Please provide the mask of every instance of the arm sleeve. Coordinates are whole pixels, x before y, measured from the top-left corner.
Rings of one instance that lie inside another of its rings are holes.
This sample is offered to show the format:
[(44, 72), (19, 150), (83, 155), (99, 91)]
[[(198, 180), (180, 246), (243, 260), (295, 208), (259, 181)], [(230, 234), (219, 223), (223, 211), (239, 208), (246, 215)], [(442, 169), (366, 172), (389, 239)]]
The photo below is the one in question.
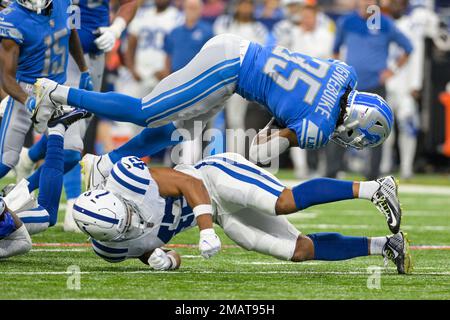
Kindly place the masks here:
[(0, 258), (6, 258), (17, 255), (24, 254), (30, 251), (32, 247), (32, 242), (27, 230), (24, 224), (15, 231), (7, 237), (0, 240)]

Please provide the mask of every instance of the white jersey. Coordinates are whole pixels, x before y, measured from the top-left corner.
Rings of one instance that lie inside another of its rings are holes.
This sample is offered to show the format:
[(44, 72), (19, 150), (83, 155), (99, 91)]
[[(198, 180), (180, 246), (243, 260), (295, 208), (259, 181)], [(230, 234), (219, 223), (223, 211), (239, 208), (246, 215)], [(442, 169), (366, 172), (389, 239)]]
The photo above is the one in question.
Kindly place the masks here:
[(137, 71), (143, 79), (151, 78), (155, 73), (163, 69), (165, 65), (165, 54), (163, 49), (165, 36), (169, 33), (182, 22), (182, 17), (179, 11), (173, 7), (169, 7), (162, 12), (158, 12), (154, 6), (145, 5), (138, 9), (135, 17), (128, 27), (128, 33), (137, 37), (138, 41), (136, 51), (135, 62)]
[(293, 24), (288, 20), (283, 20), (276, 25), (274, 29), (277, 44), (293, 51), (308, 55), (314, 57), (325, 59), (331, 58), (334, 39), (334, 34), (332, 29), (323, 25), (319, 25), (312, 31), (305, 31), (299, 26)]
[[(413, 45), (414, 49), (408, 61), (387, 83), (387, 87), (388, 91), (392, 91), (405, 93), (409, 93), (414, 90), (421, 90), (423, 82), (424, 54), (424, 45), (425, 37), (433, 37), (437, 31), (438, 25), (438, 19), (435, 13), (422, 7), (415, 9), (409, 14), (402, 17), (396, 21), (397, 27), (409, 38)], [(395, 44), (390, 45), (390, 52), (389, 63), (394, 64), (398, 58), (404, 51)]]
[(112, 262), (119, 262), (129, 258), (137, 258), (144, 254), (162, 246), (167, 243), (177, 234), (182, 231), (195, 226), (196, 222), (192, 210), (183, 197), (175, 198), (169, 197), (164, 199), (160, 196), (158, 186), (152, 177), (146, 165), (139, 159), (135, 157), (126, 157), (114, 165), (110, 175), (106, 181), (105, 189), (126, 199), (133, 202), (140, 211), (141, 218), (145, 223), (145, 227), (125, 240), (108, 242), (92, 240), (92, 244), (95, 253), (107, 261)]
[(263, 45), (267, 42), (268, 31), (266, 27), (261, 23), (257, 21), (250, 22), (246, 23), (241, 23), (236, 21), (232, 16), (227, 15), (223, 15), (218, 17), (214, 23), (213, 28), (214, 34), (216, 35), (228, 33), (240, 36), (252, 42), (255, 42), (259, 44)]

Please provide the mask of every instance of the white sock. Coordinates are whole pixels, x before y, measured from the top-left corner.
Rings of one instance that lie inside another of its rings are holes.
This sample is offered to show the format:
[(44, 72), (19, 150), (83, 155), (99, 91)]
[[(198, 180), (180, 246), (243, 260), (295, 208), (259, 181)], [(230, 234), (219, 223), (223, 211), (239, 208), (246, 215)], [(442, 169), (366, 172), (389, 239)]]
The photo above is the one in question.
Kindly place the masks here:
[(376, 192), (379, 189), (380, 185), (378, 182), (374, 181), (369, 181), (365, 182), (360, 182), (360, 184), (358, 198), (366, 199), (371, 200), (373, 196)]
[(58, 85), (56, 89), (52, 92), (51, 91), (50, 97), (52, 100), (58, 103), (66, 105), (68, 104), (67, 101), (68, 96), (70, 87), (69, 87), (62, 85)]
[(370, 250), (369, 254), (372, 255), (381, 255), (382, 253), (383, 248), (387, 241), (387, 237), (374, 237), (370, 238)]
[(58, 135), (64, 138), (64, 135), (66, 130), (63, 124), (60, 123), (55, 126), (56, 127), (48, 128), (48, 131), (49, 135)]

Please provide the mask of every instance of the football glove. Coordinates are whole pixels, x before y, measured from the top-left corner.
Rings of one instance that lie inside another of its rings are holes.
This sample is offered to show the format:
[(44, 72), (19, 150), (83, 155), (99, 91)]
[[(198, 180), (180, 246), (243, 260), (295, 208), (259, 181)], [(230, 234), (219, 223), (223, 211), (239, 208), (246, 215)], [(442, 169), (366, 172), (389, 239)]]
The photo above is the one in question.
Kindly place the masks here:
[(85, 89), (83, 90), (93, 91), (93, 84), (92, 79), (90, 75), (89, 71), (84, 71), (86, 72), (82, 72), (81, 75), (79, 85), (79, 89)]
[(176, 263), (175, 258), (168, 254), (160, 248), (156, 248), (153, 252), (148, 260), (148, 262), (151, 268), (155, 270), (163, 271), (176, 268)]
[(221, 248), (221, 242), (219, 238), (216, 234), (214, 230), (215, 229), (209, 228), (211, 229), (205, 229), (200, 231), (200, 236), (199, 247), (201, 255), (205, 258), (208, 259), (210, 258), (219, 252)]

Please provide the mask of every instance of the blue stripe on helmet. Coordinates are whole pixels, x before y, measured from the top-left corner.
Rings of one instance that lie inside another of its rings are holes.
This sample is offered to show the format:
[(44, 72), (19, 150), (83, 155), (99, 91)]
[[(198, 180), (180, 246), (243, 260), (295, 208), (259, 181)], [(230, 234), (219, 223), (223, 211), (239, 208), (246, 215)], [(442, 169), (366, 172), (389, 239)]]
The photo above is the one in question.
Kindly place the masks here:
[(119, 222), (119, 220), (118, 219), (106, 217), (95, 213), (83, 208), (82, 208), (75, 204), (73, 208), (76, 211), (80, 213), (102, 221), (107, 222), (114, 224), (118, 224)]
[(145, 195), (146, 191), (146, 189), (139, 188), (130, 184), (129, 183), (125, 181), (116, 174), (114, 170), (112, 170), (111, 173), (112, 177), (120, 184), (124, 187), (136, 193), (143, 195)]
[(120, 171), (125, 175), (131, 179), (136, 181), (137, 182), (148, 185), (150, 182), (150, 180), (140, 177), (134, 174), (130, 171), (126, 169), (124, 165), (120, 162), (118, 162), (117, 165)]

